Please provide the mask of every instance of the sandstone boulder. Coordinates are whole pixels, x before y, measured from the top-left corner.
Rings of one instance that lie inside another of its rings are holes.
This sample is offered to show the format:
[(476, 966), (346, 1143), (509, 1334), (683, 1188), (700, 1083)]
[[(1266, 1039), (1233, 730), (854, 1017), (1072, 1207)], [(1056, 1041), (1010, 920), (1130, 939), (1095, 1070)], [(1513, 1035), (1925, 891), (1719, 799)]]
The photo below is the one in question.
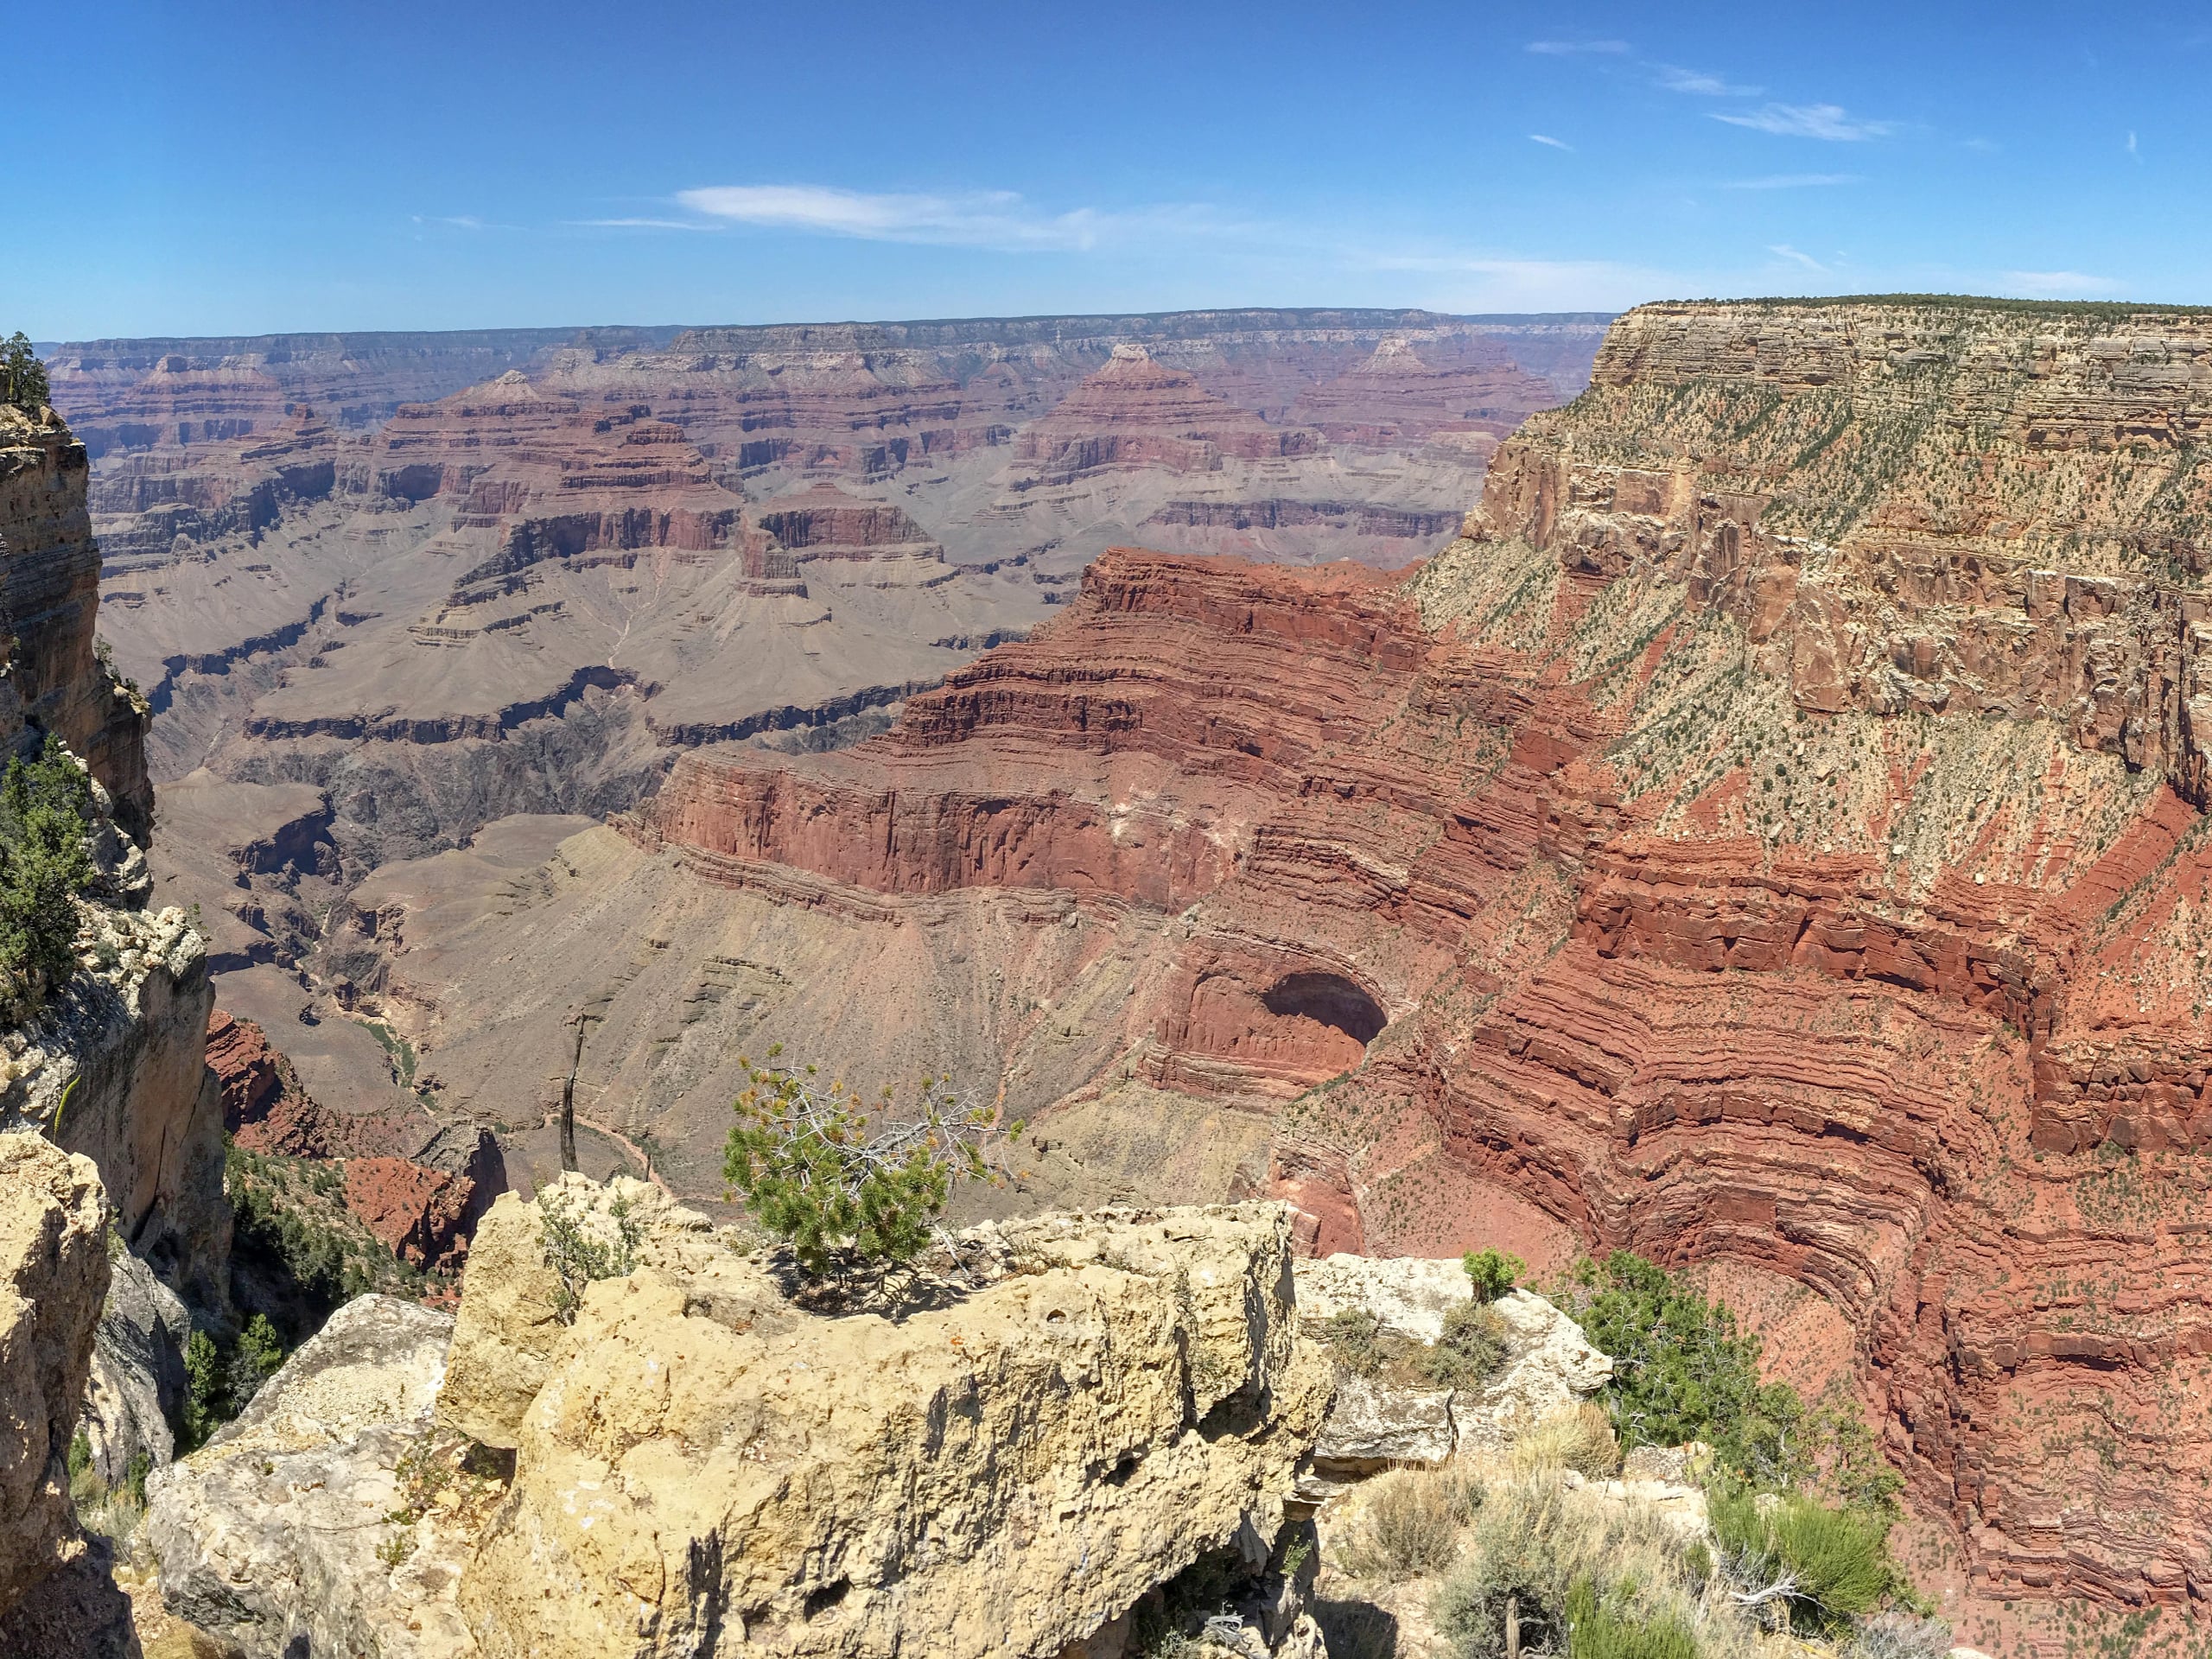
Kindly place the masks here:
[(603, 1185), (569, 1173), (530, 1201), (503, 1193), (478, 1225), (438, 1410), (441, 1422), (486, 1446), (513, 1450), (525, 1414), (547, 1378), (556, 1349), (569, 1331), (562, 1278), (550, 1261), (547, 1207), (553, 1210), (556, 1229), (570, 1228), (615, 1267), (664, 1267), (681, 1279), (696, 1304), (717, 1309), (715, 1317), (732, 1324), (776, 1317), (785, 1309), (781, 1291), (753, 1263), (717, 1243), (706, 1217), (677, 1206), (658, 1187), (621, 1175)]
[(1451, 1390), (1395, 1388), (1354, 1374), (1339, 1377), (1336, 1397), (1313, 1452), (1314, 1468), (1338, 1476), (1370, 1472), (1402, 1464), (1439, 1465), (1451, 1457), (1458, 1446)]
[(1491, 1382), (1471, 1395), (1454, 1398), (1454, 1417), (1462, 1446), (1506, 1444), (1529, 1427), (1596, 1393), (1612, 1376), (1612, 1359), (1595, 1349), (1573, 1319), (1544, 1298), (1525, 1290), (1514, 1290), (1492, 1303), (1506, 1327), (1510, 1352), (1507, 1364)]
[(35, 1134), (0, 1134), (0, 1614), (15, 1606), (37, 1582), (83, 1552), (71, 1508), (67, 1456), (82, 1398), (110, 1272), (106, 1241), (110, 1209), (92, 1160), (63, 1152)]
[(453, 1599), (471, 1529), (451, 1505), (426, 1496), (424, 1474), (433, 1458), (431, 1411), (452, 1331), (452, 1317), (391, 1297), (368, 1294), (346, 1305), (264, 1385), (246, 1410), (200, 1450), (149, 1478), (145, 1535), (160, 1563), (163, 1599), (170, 1612), (236, 1643), (254, 1658), (438, 1659), (474, 1650)]
[[(767, 1271), (696, 1217), (615, 1183), (598, 1214), (620, 1195), (650, 1209), (633, 1272), (587, 1287), (572, 1326), (560, 1323), (541, 1248), (538, 1205), (502, 1202), (486, 1219), (466, 1280), (444, 1417), (508, 1436), (518, 1449), (514, 1486), (461, 1582), (461, 1604), (486, 1658), (693, 1655), (720, 1643), (774, 1655), (1055, 1656), (1109, 1630), (1145, 1593), (1232, 1538), (1269, 1540), (1329, 1402), (1328, 1366), (1294, 1332), (1287, 1211), (1269, 1205), (1046, 1217), (981, 1228), (963, 1241), (976, 1283), (950, 1282), (898, 1314), (797, 1313)], [(534, 1374), (543, 1378), (518, 1414), (511, 1404)]]
[[(1611, 1376), (1611, 1361), (1592, 1345), (1573, 1320), (1543, 1297), (1516, 1288), (1491, 1304), (1505, 1329), (1509, 1356), (1498, 1374), (1479, 1389), (1458, 1391), (1391, 1384), (1354, 1375), (1344, 1376), (1316, 1446), (1303, 1491), (1310, 1498), (1324, 1497), (1341, 1484), (1398, 1464), (1442, 1464), (1463, 1446), (1503, 1446), (1550, 1414), (1595, 1393)], [(1295, 1263), (1300, 1317), (1310, 1335), (1342, 1312), (1357, 1311), (1375, 1318), (1382, 1332), (1433, 1344), (1442, 1334), (1446, 1313), (1473, 1300), (1471, 1281), (1458, 1260), (1332, 1255)]]
[(1325, 1257), (1300, 1259), (1294, 1264), (1300, 1320), (1310, 1330), (1345, 1311), (1358, 1311), (1379, 1320), (1382, 1332), (1431, 1344), (1442, 1335), (1444, 1316), (1453, 1307), (1472, 1300), (1472, 1283), (1459, 1259), (1385, 1258), (1336, 1253)]

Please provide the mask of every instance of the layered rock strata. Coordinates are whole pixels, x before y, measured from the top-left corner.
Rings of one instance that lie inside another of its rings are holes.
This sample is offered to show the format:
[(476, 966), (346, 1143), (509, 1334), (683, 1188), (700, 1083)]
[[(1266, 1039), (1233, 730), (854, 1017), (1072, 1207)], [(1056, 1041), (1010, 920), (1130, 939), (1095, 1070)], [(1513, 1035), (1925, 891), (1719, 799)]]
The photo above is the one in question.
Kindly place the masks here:
[(1611, 1244), (1810, 1287), (1834, 1325), (1828, 1361), (1872, 1385), (1914, 1503), (1954, 1530), (1975, 1593), (2180, 1601), (2197, 1593), (2212, 1511), (2168, 1474), (2212, 1458), (2187, 1395), (2204, 1381), (2189, 1255), (2207, 1198), (2206, 870), (2196, 686), (2207, 325), (2195, 315), (1871, 302), (1648, 307), (1618, 324), (1582, 400), (1532, 421), (1501, 450), (1466, 536), (1405, 583), (1122, 552), (1093, 565), (1071, 614), (917, 698), (889, 737), (821, 760), (688, 760), (631, 833), (713, 880), (880, 928), (970, 889), (1031, 890), (1079, 913), (1158, 918), (1134, 984), (1142, 1039), (1068, 1096), (1068, 1120), (1108, 1109), (1134, 1071), (1175, 1091), (1276, 1108), (1272, 1178), (1317, 1248), (1421, 1254), (1494, 1242), (1539, 1256)]

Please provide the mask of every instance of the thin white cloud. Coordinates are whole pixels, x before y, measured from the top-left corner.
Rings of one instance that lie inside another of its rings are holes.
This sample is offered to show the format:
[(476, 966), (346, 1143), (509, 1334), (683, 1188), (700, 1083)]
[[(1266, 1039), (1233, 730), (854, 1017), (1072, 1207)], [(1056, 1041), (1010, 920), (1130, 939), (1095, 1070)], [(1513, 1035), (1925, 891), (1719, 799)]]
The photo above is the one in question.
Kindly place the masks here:
[(1756, 86), (1741, 86), (1732, 84), (1720, 76), (1672, 65), (1656, 64), (1652, 66), (1656, 79), (1656, 84), (1663, 89), (1688, 95), (1725, 97), (1756, 97), (1762, 90)]
[(2130, 130), (2126, 134), (2125, 148), (2129, 156), (2139, 162), (2140, 159), (2137, 133)]
[(1055, 213), (1039, 209), (1015, 193), (999, 191), (949, 194), (861, 193), (829, 186), (798, 184), (704, 187), (678, 192), (679, 205), (710, 220), (879, 241), (981, 247), (1008, 251), (1080, 251), (1150, 234), (1190, 235), (1224, 229), (1209, 209), (1194, 206), (1162, 206), (1113, 213), (1086, 207)]
[(1896, 130), (1896, 123), (1852, 118), (1842, 106), (1828, 104), (1802, 105), (1770, 103), (1757, 111), (1740, 113), (1712, 112), (1713, 119), (1775, 135), (1843, 142), (1860, 141), (1886, 136)]
[(1796, 264), (1815, 271), (1827, 272), (1827, 267), (1814, 257), (1786, 244), (1770, 245), (1769, 251), (1784, 259)]
[(1537, 133), (1527, 135), (1531, 142), (1565, 151), (1573, 152), (1574, 147), (1567, 143), (1549, 136)]
[(1999, 153), (2001, 148), (1997, 143), (1983, 137), (1975, 137), (1963, 140), (1963, 147), (1980, 153), (1989, 154)]
[(412, 215), (413, 222), (416, 224), (439, 224), (472, 231), (485, 229), (485, 221), (476, 215)]
[(1759, 191), (1844, 186), (1864, 182), (1864, 175), (1852, 174), (1792, 174), (1770, 175), (1750, 179), (1724, 181), (1719, 188), (1727, 189)]
[(1571, 55), (1589, 54), (1626, 55), (1631, 49), (1627, 42), (1617, 40), (1575, 41), (1546, 40), (1529, 42), (1525, 49), (1529, 53), (1548, 55)]
[(2122, 291), (2125, 285), (2113, 278), (2069, 270), (2042, 271), (2011, 270), (2001, 274), (2001, 283), (2009, 291), (2031, 298), (2077, 298), (2113, 294)]

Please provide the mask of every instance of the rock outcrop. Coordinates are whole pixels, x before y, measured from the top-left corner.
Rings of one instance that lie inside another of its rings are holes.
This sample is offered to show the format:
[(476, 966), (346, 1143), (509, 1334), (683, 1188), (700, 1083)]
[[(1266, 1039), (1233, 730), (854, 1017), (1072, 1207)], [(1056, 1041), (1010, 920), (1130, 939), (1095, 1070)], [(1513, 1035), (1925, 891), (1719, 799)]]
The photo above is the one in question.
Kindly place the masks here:
[(1198, 1555), (1247, 1535), (1269, 1541), (1329, 1395), (1325, 1365), (1294, 1339), (1287, 1227), (1276, 1206), (1040, 1217), (968, 1235), (961, 1251), (987, 1282), (892, 1319), (802, 1313), (764, 1268), (639, 1183), (563, 1183), (560, 1202), (588, 1225), (607, 1227), (618, 1199), (639, 1237), (636, 1271), (587, 1287), (573, 1326), (559, 1323), (534, 1206), (504, 1199), (487, 1221), (466, 1287), (441, 1415), (460, 1428), (517, 1447), (515, 1483), (462, 1581), (461, 1602), (485, 1655), (673, 1655), (731, 1642), (771, 1654), (1053, 1655), (1094, 1638)]
[(15, 746), (27, 727), (58, 734), (104, 788), (118, 823), (142, 842), (151, 820), (153, 800), (144, 759), (147, 707), (97, 656), (94, 626), (99, 599), (99, 557), (92, 538), (86, 495), (90, 465), (84, 448), (50, 410), (35, 419), (11, 405), (0, 405), (0, 609), (7, 632), (4, 683), (0, 685), (0, 745)]
[(63, 1152), (35, 1135), (0, 1133), (0, 1401), (4, 1401), (4, 1429), (0, 1431), (0, 1616), (8, 1613), (48, 1575), (84, 1551), (71, 1504), (67, 1455), (86, 1384), (109, 1276), (107, 1203), (91, 1160)]
[(220, 1190), (220, 1118), (202, 1061), (209, 993), (204, 947), (181, 910), (143, 911), (150, 880), (140, 844), (149, 830), (152, 801), (143, 747), (149, 712), (143, 697), (118, 678), (94, 645), (99, 563), (86, 512), (86, 453), (50, 410), (35, 420), (0, 406), (0, 616), (5, 616), (4, 673), (0, 673), (0, 756), (57, 736), (91, 773), (95, 820), (88, 842), (96, 874), (79, 912), (79, 971), (34, 1010), (8, 993), (15, 1027), (5, 1032), (0, 1065), (0, 1128), (35, 1128), (95, 1161), (127, 1242), (171, 1277), (219, 1305), (229, 1224)]
[[(1504, 1364), (1478, 1388), (1459, 1390), (1396, 1385), (1354, 1375), (1344, 1376), (1314, 1452), (1308, 1490), (1324, 1495), (1339, 1484), (1395, 1465), (1440, 1464), (1462, 1451), (1506, 1447), (1530, 1427), (1593, 1396), (1613, 1375), (1611, 1359), (1597, 1351), (1574, 1320), (1542, 1296), (1516, 1288), (1492, 1302), (1507, 1345)], [(1322, 1335), (1330, 1319), (1350, 1311), (1368, 1316), (1381, 1333), (1433, 1344), (1444, 1334), (1446, 1313), (1474, 1300), (1470, 1279), (1458, 1259), (1374, 1258), (1340, 1254), (1300, 1260), (1295, 1269), (1300, 1319), (1308, 1335)]]
[(112, 1255), (110, 1284), (98, 1323), (81, 1424), (93, 1470), (111, 1490), (123, 1490), (132, 1477), (172, 1462), (175, 1446), (172, 1423), (181, 1420), (187, 1382), (183, 1353), (193, 1327), (185, 1305), (138, 1257), (124, 1250)]
[(1191, 374), (1156, 363), (1144, 346), (1134, 342), (1114, 346), (1108, 364), (1072, 390), (1058, 407), (1023, 431), (1019, 452), (1045, 481), (1064, 482), (1102, 467), (1152, 466), (1176, 473), (1217, 470), (1225, 458), (1268, 459), (1315, 453), (1319, 439), (1311, 431), (1270, 427), (1256, 415), (1205, 392)]
[(452, 1317), (386, 1296), (365, 1295), (343, 1306), (199, 1452), (151, 1476), (144, 1533), (160, 1564), (162, 1595), (169, 1611), (261, 1659), (291, 1659), (296, 1654), (362, 1656), (364, 1659), (452, 1659), (472, 1649), (454, 1598), (474, 1527), (481, 1522), (462, 1500), (469, 1486), (432, 1440), (431, 1415), (452, 1328)]

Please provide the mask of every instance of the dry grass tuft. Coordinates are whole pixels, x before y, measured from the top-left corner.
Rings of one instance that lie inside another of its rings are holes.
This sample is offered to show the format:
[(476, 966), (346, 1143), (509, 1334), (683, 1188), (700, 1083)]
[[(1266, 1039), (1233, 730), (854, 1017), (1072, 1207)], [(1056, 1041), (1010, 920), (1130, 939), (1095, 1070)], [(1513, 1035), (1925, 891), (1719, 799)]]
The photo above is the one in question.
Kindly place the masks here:
[(1345, 1569), (1361, 1578), (1395, 1581), (1442, 1571), (1458, 1557), (1460, 1530), (1472, 1520), (1482, 1501), (1482, 1490), (1470, 1477), (1448, 1466), (1441, 1469), (1400, 1469), (1380, 1476), (1371, 1482), (1350, 1537), (1341, 1551)]
[(1519, 1436), (1510, 1450), (1510, 1464), (1514, 1472), (1525, 1478), (1570, 1469), (1591, 1479), (1608, 1479), (1619, 1472), (1622, 1454), (1611, 1421), (1603, 1407), (1587, 1400), (1555, 1412)]

